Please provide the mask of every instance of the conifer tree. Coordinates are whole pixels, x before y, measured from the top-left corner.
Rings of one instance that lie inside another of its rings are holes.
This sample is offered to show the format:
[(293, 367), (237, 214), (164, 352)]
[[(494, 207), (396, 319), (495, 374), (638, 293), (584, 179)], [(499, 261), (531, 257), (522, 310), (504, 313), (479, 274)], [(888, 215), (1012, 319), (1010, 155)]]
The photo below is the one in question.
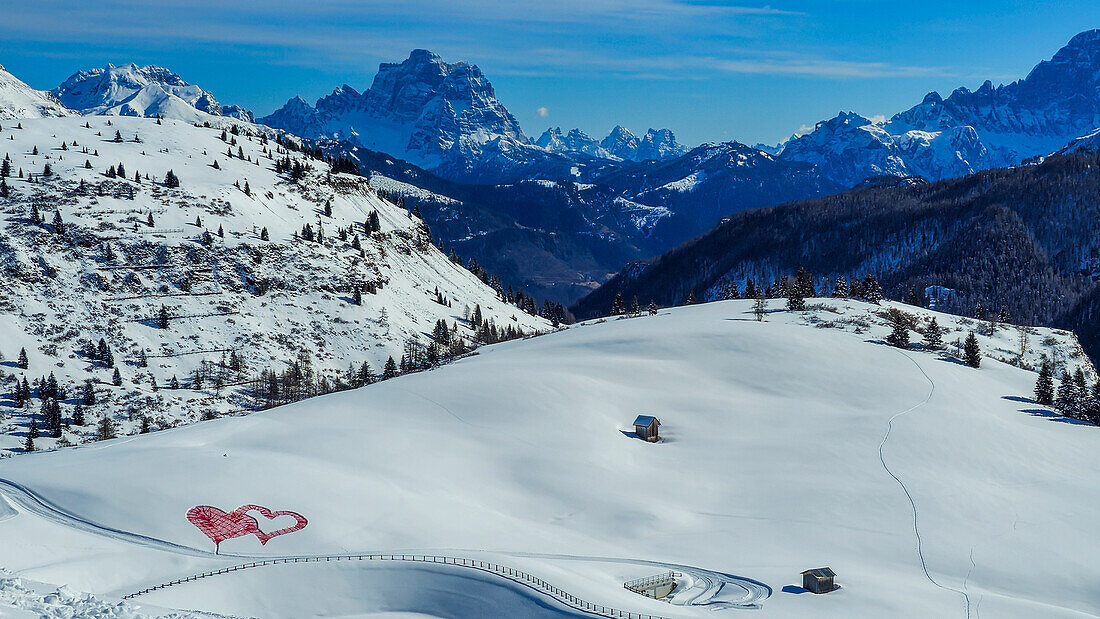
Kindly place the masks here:
[(26, 453), (35, 452), (35, 447), (33, 438), (29, 433), (25, 439), (23, 447), (23, 452)]
[(973, 331), (970, 331), (966, 339), (964, 345), (964, 360), (967, 365), (973, 368), (980, 368), (981, 358), (981, 354), (979, 344)]
[(655, 302), (652, 300), (648, 303), (647, 310), (650, 315), (656, 315), (658, 312), (658, 308)]
[(803, 295), (803, 287), (796, 282), (794, 285), (787, 286), (787, 311), (798, 312), (805, 311), (806, 307)]
[(158, 318), (157, 320), (158, 328), (163, 329), (167, 329), (169, 324), (169, 314), (165, 306), (162, 304), (158, 313)]
[(118, 368), (115, 368), (112, 377), (112, 384), (116, 386), (121, 386), (122, 382), (122, 378)]
[(616, 316), (621, 315), (625, 312), (624, 308), (624, 304), (623, 297), (621, 292), (617, 292), (613, 302), (612, 315)]
[(883, 299), (883, 295), (881, 286), (877, 280), (872, 274), (867, 274), (861, 286), (861, 293), (863, 298), (870, 303), (879, 304)]
[(97, 429), (96, 436), (97, 440), (107, 440), (115, 438), (115, 429), (113, 421), (110, 419), (109, 415), (105, 413), (101, 417), (97, 425)]
[(1067, 370), (1063, 370), (1054, 405), (1063, 415), (1070, 416), (1074, 413), (1078, 397), (1076, 391), (1076, 385), (1072, 375)]
[(91, 380), (85, 380), (83, 389), (82, 398), (83, 405), (90, 406), (96, 404), (96, 398), (93, 384)]
[(27, 436), (32, 439), (39, 438), (40, 434), (39, 429), (37, 423), (36, 417), (32, 416), (32, 417)]
[(895, 347), (903, 349), (908, 349), (910, 344), (909, 335), (909, 331), (901, 312), (892, 312), (891, 317), (892, 331), (886, 338), (887, 343)]
[(940, 350), (943, 346), (943, 330), (938, 324), (936, 317), (932, 316), (926, 329), (924, 337), (924, 348), (931, 350)]
[(27, 354), (25, 348), (21, 348), (20, 351), (17, 362), (18, 367), (25, 370), (28, 369), (29, 363)]
[(260, 240), (264, 241), (268, 241), (269, 239), (269, 235), (268, 231), (266, 227), (263, 227), (260, 233)]
[(71, 421), (72, 424), (78, 426), (83, 426), (85, 423), (85, 415), (82, 406), (78, 403), (75, 407)]
[(757, 290), (753, 309), (755, 317), (757, 321), (763, 321), (766, 314), (766, 301), (762, 291)]
[(1044, 354), (1042, 359), (1038, 376), (1035, 388), (1035, 401), (1039, 404), (1046, 406), (1051, 406), (1054, 402), (1053, 368), (1051, 363)]
[(398, 374), (398, 370), (397, 365), (393, 357), (390, 355), (385, 364), (383, 371), (382, 378), (385, 379), (395, 378)]

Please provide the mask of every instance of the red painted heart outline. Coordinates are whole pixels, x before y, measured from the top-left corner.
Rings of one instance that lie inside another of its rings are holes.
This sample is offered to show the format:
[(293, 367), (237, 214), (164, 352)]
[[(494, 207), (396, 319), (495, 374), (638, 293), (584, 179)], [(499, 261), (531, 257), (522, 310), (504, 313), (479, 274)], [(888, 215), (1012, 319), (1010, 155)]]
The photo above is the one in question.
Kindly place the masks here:
[[(238, 508), (232, 513), (238, 513), (251, 518), (256, 525), (256, 530), (253, 532), (259, 540), (262, 546), (273, 538), (300, 530), (308, 525), (308, 520), (299, 513), (287, 510), (273, 511), (259, 505), (249, 504)], [(289, 516), (295, 519), (295, 524), (284, 528), (269, 532), (265, 532), (260, 529), (256, 520), (252, 517), (246, 514), (251, 511), (255, 511), (259, 513), (269, 520), (273, 520), (281, 516)]]
[[(186, 514), (187, 519), (218, 546), (222, 541), (250, 534), (255, 535), (262, 545), (276, 537), (300, 530), (308, 525), (308, 520), (299, 513), (287, 510), (274, 511), (260, 505), (246, 504), (230, 512), (226, 512), (213, 506), (203, 505), (192, 507)], [(269, 521), (282, 516), (289, 516), (295, 519), (296, 524), (266, 533), (260, 528), (256, 518), (247, 512), (257, 512)]]

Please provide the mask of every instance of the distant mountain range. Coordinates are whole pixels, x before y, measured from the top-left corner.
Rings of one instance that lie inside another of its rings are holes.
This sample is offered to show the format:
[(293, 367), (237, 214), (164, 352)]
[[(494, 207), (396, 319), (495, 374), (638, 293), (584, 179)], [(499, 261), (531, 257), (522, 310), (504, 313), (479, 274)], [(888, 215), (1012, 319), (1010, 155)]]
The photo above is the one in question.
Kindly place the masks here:
[(645, 135), (639, 138), (625, 128), (617, 125), (602, 141), (598, 141), (576, 128), (564, 134), (560, 127), (547, 129), (536, 141), (536, 145), (550, 151), (570, 155), (586, 155), (594, 158), (621, 161), (667, 160), (684, 154), (688, 149), (678, 143), (673, 133), (667, 129), (658, 130), (650, 128)]
[[(421, 207), (438, 240), (512, 275), (512, 283), (563, 301), (573, 301), (633, 260), (667, 251), (739, 211), (787, 201), (824, 196), (856, 186), (889, 184), (888, 178), (937, 180), (1019, 163), (1062, 150), (1095, 148), (1100, 120), (1100, 30), (1081, 33), (1022, 80), (998, 87), (987, 82), (974, 92), (961, 87), (945, 98), (930, 92), (919, 105), (878, 122), (847, 111), (776, 147), (726, 142), (686, 148), (666, 129), (651, 129), (639, 137), (620, 125), (599, 141), (578, 129), (549, 128), (532, 142), (511, 112), (500, 102), (490, 81), (475, 64), (447, 62), (428, 50), (415, 50), (403, 62), (382, 64), (370, 87), (361, 92), (346, 84), (311, 105), (299, 96), (256, 122), (309, 139), (333, 157), (348, 157), (364, 164), (363, 173)], [(161, 116), (198, 124), (248, 121), (253, 116), (238, 106), (222, 106), (210, 92), (186, 82), (168, 69), (128, 65), (78, 72), (51, 92), (35, 91), (5, 72), (0, 74), (0, 116), (90, 114)]]
[(1016, 165), (1031, 158), (1053, 153), (1077, 138), (1100, 128), (1100, 30), (1090, 30), (1074, 37), (1048, 61), (1039, 62), (1025, 79), (996, 87), (988, 80), (975, 92), (960, 87), (944, 98), (936, 92), (928, 93), (920, 104), (878, 123), (851, 113), (844, 113), (818, 124), (812, 132), (789, 141), (778, 156), (786, 160), (811, 163), (819, 167), (823, 175), (844, 186), (854, 186), (867, 177), (883, 174), (919, 175), (932, 180), (961, 176), (978, 170)]

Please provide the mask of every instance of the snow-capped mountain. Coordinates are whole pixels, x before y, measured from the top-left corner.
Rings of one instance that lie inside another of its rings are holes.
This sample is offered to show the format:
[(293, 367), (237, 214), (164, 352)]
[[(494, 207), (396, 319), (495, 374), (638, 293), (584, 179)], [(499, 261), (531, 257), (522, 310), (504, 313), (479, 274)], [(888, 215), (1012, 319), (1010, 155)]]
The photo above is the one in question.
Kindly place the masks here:
[(1040, 62), (1025, 79), (996, 87), (988, 80), (975, 91), (960, 87), (945, 98), (934, 92), (927, 95), (921, 103), (886, 120), (876, 122), (847, 112), (818, 124), (813, 132), (789, 140), (780, 155), (785, 160), (815, 163), (826, 176), (848, 187), (859, 183), (862, 179), (876, 174), (921, 175), (933, 180), (960, 176), (980, 169), (1016, 165), (1032, 157), (1049, 154), (1100, 126), (1100, 29), (1080, 33), (1048, 61)]
[(292, 99), (282, 108), (258, 121), (306, 138), (347, 141), (364, 148), (387, 153), (450, 178), (488, 182), (539, 175), (529, 169), (533, 163), (561, 159), (531, 144), (513, 115), (500, 103), (490, 82), (476, 65), (444, 62), (442, 58), (427, 50), (417, 49), (402, 63), (382, 63), (370, 88), (362, 93), (347, 85), (341, 86), (311, 106), (298, 96)]
[(912, 130), (893, 135), (883, 123), (877, 123), (853, 113), (841, 113), (835, 118), (819, 123), (812, 132), (792, 139), (785, 146), (780, 156), (784, 160), (814, 164), (832, 180), (844, 187), (855, 186), (865, 179), (880, 175), (911, 176), (917, 175), (932, 179), (957, 177), (992, 166), (992, 158), (972, 126), (956, 126), (937, 131)]
[(170, 118), (190, 122), (202, 122), (212, 116), (225, 116), (252, 122), (252, 113), (238, 106), (222, 106), (212, 94), (195, 85), (187, 83), (178, 75), (166, 68), (155, 66), (140, 67), (133, 63), (121, 66), (110, 64), (106, 67), (77, 72), (51, 92), (65, 106), (83, 115), (108, 115)]
[(689, 149), (678, 143), (672, 131), (668, 129), (656, 129), (650, 128), (645, 135), (639, 138), (622, 126), (616, 126), (600, 143), (601, 147), (613, 156), (623, 160), (634, 161), (656, 160), (660, 161), (677, 157), (686, 153)]
[[(0, 276), (5, 284), (0, 289), (0, 351), (5, 365), (0, 392), (13, 393), (14, 380), (33, 382), (52, 373), (67, 395), (59, 399), (63, 418), (72, 419), (85, 382), (90, 380), (97, 404), (85, 407), (87, 425), (66, 426), (56, 436), (44, 431), (35, 448), (83, 442), (95, 433), (94, 421), (106, 414), (124, 434), (138, 431), (144, 417), (156, 429), (264, 404), (253, 380), (267, 368), (279, 373), (292, 366), (329, 385), (348, 382), (348, 368), (367, 362), (377, 375), (386, 361), (428, 344), (439, 320), (451, 327), (453, 341), (474, 342), (476, 323), (529, 333), (550, 325), (503, 300), (501, 294), (435, 248), (423, 223), (373, 190), (365, 178), (333, 173), (327, 163), (241, 123), (229, 131), (173, 120), (118, 116), (89, 116), (21, 120), (22, 130), (5, 122), (0, 132), (8, 160), (0, 188)], [(32, 417), (43, 423), (37, 398), (32, 405), (11, 407), (0, 419), (0, 454), (19, 452)], [(103, 339), (114, 361), (86, 352)], [(28, 367), (18, 367), (17, 358), (25, 348)]]
[(34, 89), (7, 71), (4, 67), (0, 65), (0, 120), (64, 116), (73, 114), (57, 101), (51, 93)]
[(536, 140), (535, 144), (550, 151), (568, 155), (577, 154), (615, 161), (637, 161), (654, 160), (661, 161), (677, 157), (687, 152), (687, 148), (678, 143), (672, 131), (667, 129), (650, 129), (643, 137), (639, 138), (622, 126), (616, 126), (603, 140), (598, 142), (579, 129), (573, 129), (564, 135), (560, 127), (549, 128)]
[(589, 156), (603, 159), (620, 160), (622, 159), (604, 149), (598, 141), (576, 127), (564, 135), (560, 127), (549, 128), (535, 141), (536, 145), (549, 151), (566, 154), (578, 153)]

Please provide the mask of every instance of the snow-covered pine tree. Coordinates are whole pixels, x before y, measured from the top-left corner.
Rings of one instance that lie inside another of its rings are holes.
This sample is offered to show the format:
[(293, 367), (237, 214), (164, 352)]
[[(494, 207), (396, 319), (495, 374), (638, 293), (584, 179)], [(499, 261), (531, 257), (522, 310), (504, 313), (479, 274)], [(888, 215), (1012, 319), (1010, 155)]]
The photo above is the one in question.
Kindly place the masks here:
[(868, 302), (876, 304), (880, 303), (884, 299), (881, 285), (872, 274), (867, 274), (864, 279), (860, 288), (862, 297)]
[(623, 314), (625, 311), (624, 306), (624, 302), (623, 297), (621, 292), (617, 292), (614, 298), (612, 310), (612, 315), (618, 316)]
[[(797, 280), (794, 282), (790, 282), (785, 286), (787, 298), (786, 306), (788, 311), (797, 312), (805, 311), (806, 307), (805, 303), (805, 299), (803, 295), (804, 288), (801, 282)], [(801, 271), (799, 277), (803, 277), (804, 271)]]
[(838, 276), (834, 284), (832, 295), (835, 298), (845, 298), (849, 296), (849, 290), (846, 278), (842, 276)]
[(763, 321), (766, 314), (766, 301), (763, 292), (758, 290), (755, 298), (753, 311), (757, 321)]

